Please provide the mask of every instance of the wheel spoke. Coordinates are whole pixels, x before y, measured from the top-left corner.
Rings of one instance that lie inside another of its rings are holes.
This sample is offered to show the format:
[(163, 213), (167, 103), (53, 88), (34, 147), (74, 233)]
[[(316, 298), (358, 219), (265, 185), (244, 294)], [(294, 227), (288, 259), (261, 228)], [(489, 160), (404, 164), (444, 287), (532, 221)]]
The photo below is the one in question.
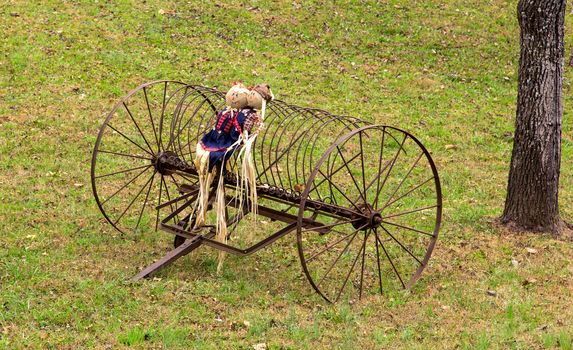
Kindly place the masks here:
[(318, 287), (323, 282), (330, 272), (334, 266), (338, 261), (343, 254), (352, 242), (358, 233), (358, 229), (356, 232), (346, 245), (341, 251), (337, 257), (334, 261), (329, 267), (325, 273), (316, 285)]
[(398, 227), (415, 232), (417, 232), (431, 237), (435, 237), (434, 234), (433, 234), (423, 231), (410, 227), (402, 225), (388, 221), (384, 220), (383, 219), (382, 223)]
[(104, 200), (101, 204), (102, 206), (112, 198), (118, 193), (125, 188), (134, 181), (142, 175), (142, 174), (148, 170), (148, 168), (146, 168), (139, 173), (133, 178), (125, 184), (119, 189), (115, 192), (109, 197)]
[(403, 250), (404, 250), (421, 265), (423, 265), (423, 263), (408, 249), (399, 241), (383, 226), (380, 226)]
[(161, 117), (159, 127), (159, 144), (160, 150), (164, 150), (163, 145), (162, 135), (163, 133), (163, 121), (165, 113), (166, 102), (167, 86), (167, 81), (165, 81), (164, 84), (163, 99), (162, 104)]
[(438, 207), (438, 205), (431, 205), (433, 206), (429, 206), (412, 210), (411, 210), (390, 215), (389, 215), (382, 217), (382, 219), (393, 218), (391, 217), (396, 217), (413, 213)]
[(115, 226), (121, 219), (133, 204), (135, 201), (143, 191), (146, 186), (147, 188), (147, 184), (152, 180), (155, 175), (156, 172), (154, 171), (152, 175), (149, 179), (139, 191), (135, 197), (134, 197), (130, 203), (119, 217), (114, 223)]
[(176, 181), (172, 174), (169, 174), (170, 177), (177, 187), (179, 190), (180, 186), (179, 183)]
[[(378, 172), (373, 179), (369, 183), (366, 187), (366, 190), (367, 192), (377, 179), (379, 180), (381, 175), (387, 168), (390, 165), (391, 161), (390, 159), (389, 161), (387, 161), (384, 167), (380, 170)], [(359, 199), (358, 197), (357, 200)]]
[[(383, 155), (386, 129), (384, 126), (382, 133), (382, 139), (379, 157), (379, 163), (378, 168), (379, 170), (382, 166)], [(380, 182), (380, 176), (382, 173), (380, 170), (377, 175), (373, 178), (377, 180), (376, 194), (380, 193), (379, 192)], [(376, 203), (378, 199), (377, 196), (374, 203)], [(387, 165), (384, 167), (384, 171), (386, 169)]]
[(159, 154), (160, 150), (159, 141), (152, 114), (151, 109), (148, 98), (146, 87), (144, 87), (143, 90), (147, 107), (149, 115), (150, 120), (152, 127), (155, 139), (157, 143), (158, 148), (157, 151)]
[(363, 245), (362, 254), (361, 273), (360, 280), (359, 299), (361, 299), (363, 286), (363, 281), (365, 265), (365, 253), (366, 251), (365, 244), (371, 232), (369, 229), (365, 236), (364, 247)]
[(366, 226), (368, 225), (363, 225), (349, 234), (346, 235), (333, 243), (330, 244), (325, 247), (319, 251), (315, 253), (314, 253), (305, 261), (310, 262), (331, 248), (337, 245), (352, 235), (356, 233)]
[(364, 239), (361, 248), (355, 258), (350, 268), (342, 286), (338, 293), (337, 297), (336, 298), (335, 300), (337, 303), (345, 287), (352, 272), (353, 271), (357, 261), (360, 256), (362, 252), (365, 248), (366, 241), (368, 237), (368, 233), (364, 234)]
[(403, 198), (417, 189), (424, 185), (430, 181), (434, 179), (434, 177), (432, 176), (420, 184), (416, 186), (404, 194), (390, 202), (386, 204), (386, 207), (391, 205), (399, 200)]
[(383, 181), (380, 187), (378, 192), (376, 193), (376, 197), (374, 202), (376, 210), (378, 208), (377, 204), (379, 195), (383, 188), (392, 170), (399, 155), (403, 148), (403, 146), (408, 136), (409, 135), (405, 135), (403, 140), (401, 143), (399, 148), (394, 157)]
[[(167, 183), (163, 177), (162, 175), (162, 182), (164, 186), (168, 201), (171, 202), (171, 198), (167, 184)], [(173, 214), (173, 211), (174, 213), (173, 206), (170, 202), (170, 208)], [(180, 221), (179, 220), (178, 215), (175, 215), (176, 222)], [(175, 204), (175, 210), (179, 209), (178, 208), (177, 203), (173, 203)]]
[[(163, 178), (160, 174), (161, 178), (161, 179), (159, 183), (159, 192), (157, 208), (158, 207), (161, 205), (162, 191), (162, 186)], [(156, 218), (155, 227), (155, 231), (157, 231), (159, 223), (159, 217), (160, 209), (156, 209)]]
[(153, 150), (142, 131), (141, 130), (138, 124), (135, 120), (133, 116), (126, 103), (124, 102), (122, 103), (131, 119), (135, 125), (140, 134), (144, 140), (144, 141), (148, 147), (151, 153), (152, 154), (153, 154)]
[(152, 158), (149, 158), (137, 155), (133, 155), (122, 153), (104, 150), (100, 150), (96, 151), (99, 153), (103, 153), (116, 155), (126, 157), (138, 159), (140, 159), (152, 161)]
[(406, 178), (407, 178), (418, 163), (421, 158), (424, 154), (422, 151), (414, 163), (410, 168), (407, 173), (402, 179), (398, 186), (397, 186), (393, 192), (389, 197), (387, 201), (381, 210), (383, 210), (388, 204), (391, 200), (392, 198), (401, 187)]
[[(323, 183), (329, 179), (346, 166), (343, 164), (338, 168), (332, 172), (331, 172), (329, 177), (325, 177), (308, 192), (310, 193), (315, 190)], [(354, 155), (349, 161), (350, 162), (351, 162), (355, 159), (361, 155), (359, 154)]]
[(152, 178), (147, 191), (146, 196), (144, 201), (138, 218), (137, 223), (134, 230), (134, 233), (137, 233), (137, 229), (139, 226), (144, 210), (145, 206), (147, 203), (151, 189), (153, 185), (154, 179), (156, 172), (154, 172), (152, 176)]
[(378, 240), (376, 232), (375, 233), (375, 244), (376, 250), (377, 264), (379, 279), (380, 294), (383, 294), (382, 282), (382, 278), (380, 262), (380, 257), (378, 244), (377, 240)]
[[(358, 208), (356, 204), (345, 195), (344, 192), (339, 189), (338, 186), (331, 181), (328, 182), (343, 196), (348, 200), (351, 205), (355, 207), (358, 211), (359, 212), (352, 212), (358, 215), (362, 216), (362, 214), (360, 214), (360, 208)], [(318, 170), (322, 175), (326, 177), (323, 172), (319, 169)]]
[(306, 229), (302, 229), (301, 232), (314, 231), (326, 228), (330, 228), (336, 226), (348, 223), (352, 223), (361, 220), (361, 218), (359, 218), (355, 219), (342, 221), (339, 221), (332, 224), (329, 224), (321, 226), (314, 226)]
[(362, 137), (362, 133), (360, 130), (359, 134), (360, 146), (361, 163), (362, 171), (362, 175), (363, 193), (363, 197), (365, 201), (365, 203), (367, 203), (366, 196), (367, 198), (366, 191), (366, 187), (365, 172), (364, 159), (363, 142)]
[(147, 150), (145, 149), (130, 138), (121, 132), (111, 125), (111, 123), (108, 123), (107, 127), (108, 126), (113, 130), (129, 141), (140, 149), (148, 154), (153, 157), (153, 154)]
[(115, 172), (97, 176), (94, 176), (95, 179), (106, 177), (119, 174), (130, 172), (132, 171), (150, 167), (153, 165), (151, 164), (147, 165), (145, 165), (133, 168), (123, 170)]
[(198, 178), (196, 179), (191, 178), (190, 175), (188, 175), (180, 171), (176, 171), (173, 173), (179, 176), (185, 180), (189, 182), (194, 184), (198, 182)]
[(380, 245), (392, 267), (392, 268), (399, 280), (404, 289), (406, 286), (403, 281), (401, 276), (397, 270), (393, 262), (385, 248), (383, 243), (380, 240), (378, 236), (377, 231), (378, 230), (374, 229), (375, 235), (377, 241)]
[(365, 197), (365, 193), (362, 193), (360, 187), (357, 182), (348, 165), (343, 155), (338, 146), (336, 146), (336, 148), (338, 152), (341, 157), (342, 161), (343, 161), (353, 182), (360, 195), (365, 203), (367, 202)]

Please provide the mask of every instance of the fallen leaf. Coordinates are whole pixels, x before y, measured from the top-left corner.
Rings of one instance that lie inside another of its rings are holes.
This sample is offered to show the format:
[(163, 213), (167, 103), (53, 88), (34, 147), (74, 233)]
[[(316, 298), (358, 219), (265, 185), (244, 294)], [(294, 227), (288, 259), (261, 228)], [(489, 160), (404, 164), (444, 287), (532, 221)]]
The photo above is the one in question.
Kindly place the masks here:
[(526, 246), (526, 251), (531, 254), (537, 254), (538, 251), (536, 251), (538, 250), (533, 248), (527, 247)]
[(525, 287), (526, 286), (534, 284), (538, 281), (537, 280), (533, 278), (525, 278), (527, 279), (523, 280), (521, 284)]
[(303, 184), (295, 184), (293, 187), (295, 191), (299, 192), (303, 192), (305, 187), (305, 185)]
[(253, 349), (256, 350), (266, 350), (267, 348), (267, 347), (266, 343), (260, 343), (253, 345)]
[(251, 324), (249, 321), (245, 320), (243, 322), (244, 326), (248, 328), (249, 326), (250, 328)]
[(511, 262), (513, 266), (517, 268), (519, 266), (519, 262), (515, 259), (512, 259)]
[(487, 290), (487, 295), (492, 296), (497, 296), (497, 292), (493, 290)]
[(451, 150), (456, 149), (458, 148), (457, 146), (452, 144), (447, 144), (449, 145), (445, 145), (445, 149), (448, 150), (453, 149)]

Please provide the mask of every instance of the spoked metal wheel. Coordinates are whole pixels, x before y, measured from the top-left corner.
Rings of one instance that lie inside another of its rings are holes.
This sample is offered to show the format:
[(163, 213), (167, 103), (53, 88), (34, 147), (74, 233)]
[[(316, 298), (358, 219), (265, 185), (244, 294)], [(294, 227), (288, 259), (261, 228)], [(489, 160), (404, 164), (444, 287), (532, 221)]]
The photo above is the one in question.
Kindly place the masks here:
[[(408, 288), (418, 279), (428, 262), (437, 238), (441, 220), (442, 200), (439, 178), (435, 165), (428, 151), (414, 136), (402, 130), (388, 126), (370, 125), (353, 131), (337, 140), (325, 153), (314, 168), (303, 192), (299, 210), (297, 240), (300, 259), (305, 273), (313, 288), (327, 300), (333, 302), (401, 289)], [(344, 214), (313, 209), (312, 203), (325, 202), (346, 210)], [(322, 223), (320, 227), (308, 228), (303, 225), (305, 217)]]
[[(186, 84), (174, 81), (157, 81), (144, 84), (135, 89), (116, 104), (105, 120), (99, 132), (93, 153), (91, 171), (92, 188), (97, 203), (105, 218), (118, 230), (124, 233), (141, 231), (144, 227), (158, 228), (159, 213), (154, 207), (174, 199), (180, 194), (176, 191), (182, 183), (192, 184), (197, 181), (185, 174), (167, 170), (164, 165), (168, 157), (176, 156), (171, 138), (172, 134), (173, 112), (186, 93)], [(177, 209), (177, 202), (165, 206), (172, 211)]]

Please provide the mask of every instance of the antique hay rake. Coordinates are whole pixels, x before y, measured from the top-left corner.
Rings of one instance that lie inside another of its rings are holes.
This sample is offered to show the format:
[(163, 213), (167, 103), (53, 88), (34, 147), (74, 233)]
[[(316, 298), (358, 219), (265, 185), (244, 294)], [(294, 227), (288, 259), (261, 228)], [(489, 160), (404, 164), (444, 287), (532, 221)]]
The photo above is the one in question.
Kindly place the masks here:
[[(265, 127), (256, 140), (254, 155), (257, 177), (258, 209), (256, 215), (269, 224), (257, 224), (258, 230), (276, 227), (277, 231), (259, 241), (240, 246), (236, 242), (248, 241), (246, 231), (253, 231), (253, 220), (246, 219), (251, 210), (246, 199), (240, 203), (235, 197), (237, 178), (231, 171), (224, 175), (229, 235), (228, 245), (216, 240), (213, 220), (194, 230), (193, 207), (198, 194), (198, 180), (193, 161), (197, 141), (214, 123), (218, 112), (225, 107), (224, 93), (215, 89), (173, 81), (154, 81), (137, 87), (115, 105), (101, 127), (93, 153), (91, 175), (93, 192), (100, 210), (112, 226), (123, 233), (138, 233), (146, 227), (159, 228), (174, 235), (174, 249), (158, 261), (141, 271), (133, 280), (145, 277), (203, 244), (239, 256), (249, 255), (292, 232), (296, 232), (298, 252), (303, 270), (313, 288), (328, 301), (335, 302), (343, 298), (359, 298), (365, 294), (382, 293), (391, 289), (409, 288), (420, 276), (432, 253), (441, 223), (442, 195), (436, 167), (427, 149), (411, 134), (398, 128), (374, 124), (352, 117), (334, 115), (319, 109), (298, 107), (278, 100), (272, 101), (267, 107)], [(237, 165), (233, 158), (228, 161), (231, 168)]]

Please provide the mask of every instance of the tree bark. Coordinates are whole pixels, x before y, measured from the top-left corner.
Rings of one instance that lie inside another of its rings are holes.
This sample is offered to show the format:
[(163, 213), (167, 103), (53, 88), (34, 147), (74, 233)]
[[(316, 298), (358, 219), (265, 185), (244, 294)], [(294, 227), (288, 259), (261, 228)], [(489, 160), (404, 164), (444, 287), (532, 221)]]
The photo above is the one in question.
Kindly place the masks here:
[(507, 194), (504, 212), (501, 219), (503, 223), (520, 230), (549, 232), (558, 233), (562, 227), (558, 206), (558, 195), (561, 153), (562, 101), (562, 89), (564, 58), (564, 21), (566, 0), (520, 0), (518, 6), (518, 18), (521, 31), (520, 42), (521, 46), (515, 135), (509, 175)]

